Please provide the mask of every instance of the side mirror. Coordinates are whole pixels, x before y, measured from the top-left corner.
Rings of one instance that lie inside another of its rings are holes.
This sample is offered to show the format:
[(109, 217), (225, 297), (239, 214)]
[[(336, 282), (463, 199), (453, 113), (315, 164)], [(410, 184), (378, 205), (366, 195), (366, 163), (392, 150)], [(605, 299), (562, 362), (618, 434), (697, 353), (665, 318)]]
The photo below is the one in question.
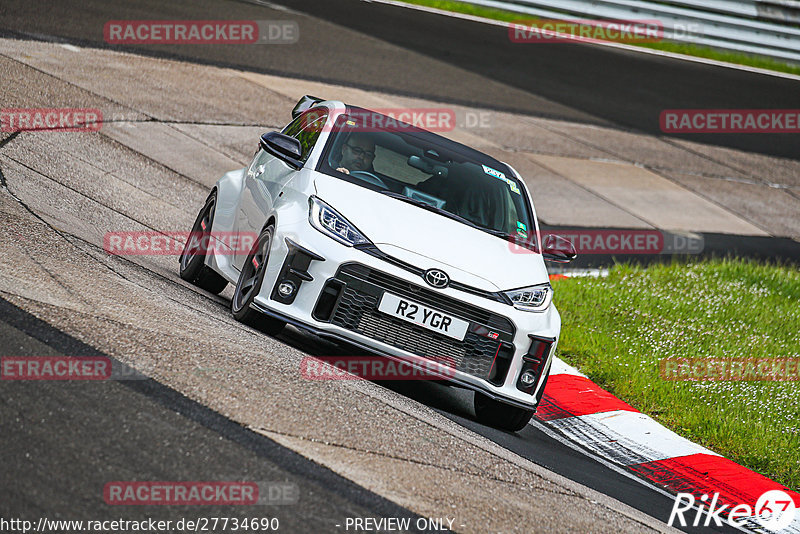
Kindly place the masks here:
[(559, 263), (568, 263), (577, 257), (577, 252), (572, 242), (565, 238), (554, 234), (548, 234), (543, 239), (543, 258), (548, 261)]
[(299, 141), (295, 138), (276, 132), (269, 132), (262, 135), (260, 139), (260, 147), (267, 152), (279, 158), (297, 169), (303, 167), (302, 156), (302, 147)]

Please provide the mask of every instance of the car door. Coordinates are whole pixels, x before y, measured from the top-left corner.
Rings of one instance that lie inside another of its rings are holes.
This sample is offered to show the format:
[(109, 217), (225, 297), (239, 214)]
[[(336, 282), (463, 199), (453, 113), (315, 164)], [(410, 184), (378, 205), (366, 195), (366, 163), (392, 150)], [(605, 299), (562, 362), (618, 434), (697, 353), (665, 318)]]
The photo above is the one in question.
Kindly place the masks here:
[[(272, 210), (275, 200), (285, 186), (297, 171), (290, 164), (260, 148), (245, 172), (244, 182), (237, 214), (236, 229), (241, 243), (244, 238), (254, 243), (254, 238), (262, 229)], [(318, 138), (327, 119), (327, 111), (308, 110), (291, 122), (282, 132), (299, 140), (302, 147), (302, 162), (306, 161)], [(240, 270), (248, 254), (248, 250), (237, 250), (233, 260), (234, 267)]]

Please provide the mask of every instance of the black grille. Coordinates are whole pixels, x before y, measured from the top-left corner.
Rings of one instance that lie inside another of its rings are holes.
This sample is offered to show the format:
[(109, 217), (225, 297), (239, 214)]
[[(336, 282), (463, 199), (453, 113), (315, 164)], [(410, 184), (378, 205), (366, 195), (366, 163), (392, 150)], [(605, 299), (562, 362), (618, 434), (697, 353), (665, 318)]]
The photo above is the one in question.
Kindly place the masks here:
[(379, 288), (435, 308), (469, 321), (481, 324), (492, 330), (508, 334), (513, 337), (515, 329), (508, 319), (502, 316), (431, 290), (408, 282), (385, 273), (357, 263), (347, 263), (340, 267), (337, 278), (342, 279), (342, 275), (354, 277), (359, 280), (367, 282)]
[[(346, 284), (331, 320), (332, 324), (348, 329), (419, 356), (436, 360), (460, 371), (481, 378), (487, 378), (500, 345), (500, 340), (492, 340), (475, 332), (476, 327), (483, 326), (495, 331), (508, 340), (513, 339), (514, 329), (509, 320), (503, 317), (412, 284), (359, 264), (346, 264), (340, 268), (337, 278)], [(471, 326), (463, 341), (457, 340), (376, 311), (384, 290), (413, 300), (469, 321)], [(503, 355), (507, 354), (507, 349), (500, 351)]]

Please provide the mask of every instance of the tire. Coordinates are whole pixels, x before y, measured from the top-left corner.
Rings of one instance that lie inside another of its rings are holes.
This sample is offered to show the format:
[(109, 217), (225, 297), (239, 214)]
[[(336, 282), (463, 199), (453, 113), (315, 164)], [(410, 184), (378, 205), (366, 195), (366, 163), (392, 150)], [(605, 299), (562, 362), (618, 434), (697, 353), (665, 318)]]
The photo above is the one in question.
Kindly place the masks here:
[(190, 236), (186, 243), (179, 259), (179, 274), (181, 278), (213, 294), (219, 294), (228, 284), (227, 280), (205, 264), (205, 254), (202, 250), (202, 243), (207, 243), (210, 238), (214, 215), (214, 210), (216, 202), (216, 194), (214, 190), (209, 196), (204, 206), (200, 211), (192, 228)]
[(277, 335), (282, 331), (286, 323), (277, 319), (269, 317), (251, 308), (255, 296), (260, 292), (263, 282), (274, 232), (274, 226), (270, 225), (262, 231), (244, 263), (231, 302), (231, 309), (234, 319), (269, 335)]
[(493, 399), (476, 391), (474, 401), (474, 406), (477, 419), (480, 423), (507, 431), (516, 432), (522, 430), (528, 423), (536, 411), (516, 407)]

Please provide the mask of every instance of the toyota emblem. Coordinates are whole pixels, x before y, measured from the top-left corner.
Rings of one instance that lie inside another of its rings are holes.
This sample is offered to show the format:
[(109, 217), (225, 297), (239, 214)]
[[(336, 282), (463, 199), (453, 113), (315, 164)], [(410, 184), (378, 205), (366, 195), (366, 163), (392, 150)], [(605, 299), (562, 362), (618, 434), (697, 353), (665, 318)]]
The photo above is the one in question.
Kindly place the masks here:
[(444, 272), (438, 269), (428, 269), (424, 274), (424, 278), (427, 283), (431, 286), (437, 288), (444, 288), (448, 286), (450, 282), (448, 275)]

